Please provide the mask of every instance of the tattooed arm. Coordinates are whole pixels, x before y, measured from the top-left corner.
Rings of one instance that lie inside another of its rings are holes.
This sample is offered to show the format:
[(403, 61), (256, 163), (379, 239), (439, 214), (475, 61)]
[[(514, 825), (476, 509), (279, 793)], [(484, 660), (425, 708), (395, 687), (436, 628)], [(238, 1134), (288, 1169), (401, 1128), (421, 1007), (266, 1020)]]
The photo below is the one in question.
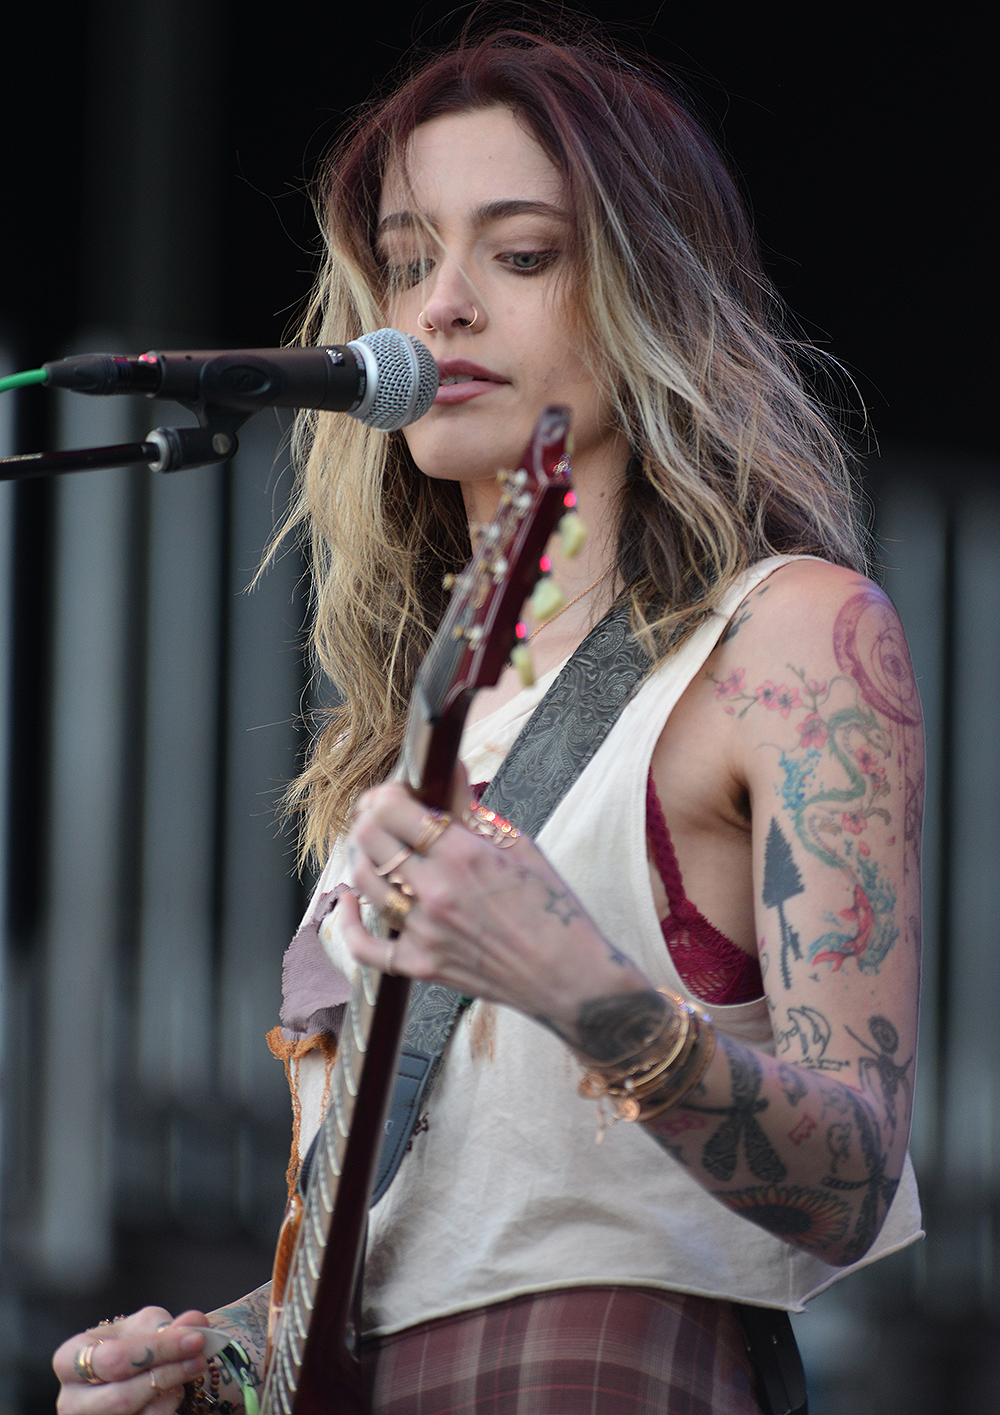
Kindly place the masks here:
[[(210, 1313), (208, 1319), (210, 1325), (224, 1331), (240, 1344), (250, 1361), (249, 1375), (254, 1379), (259, 1396), (263, 1386), (264, 1365), (267, 1347), (267, 1327), (271, 1286), (269, 1282), (237, 1301)], [(240, 1389), (222, 1369), (219, 1396), (220, 1406), (219, 1415), (231, 1415), (244, 1409), (243, 1397)]]
[[(648, 1126), (658, 1141), (729, 1207), (833, 1263), (859, 1259), (873, 1241), (895, 1191), (905, 1155), (913, 1089), (919, 950), (919, 834), (923, 772), (919, 703), (903, 636), (893, 608), (877, 588), (852, 573), (811, 561), (779, 570), (742, 608), (694, 698), (683, 746), (698, 755), (699, 729), (707, 733), (733, 803), (744, 801), (751, 839), (754, 932), (741, 935), (738, 909), (723, 886), (713, 902), (711, 880), (692, 860), (698, 893), (691, 891), (686, 858), (678, 851), (688, 891), (729, 936), (759, 951), (774, 1041), (774, 1057), (724, 1037), (700, 1091), (677, 1110)], [(668, 753), (661, 792), (665, 800), (677, 784)]]

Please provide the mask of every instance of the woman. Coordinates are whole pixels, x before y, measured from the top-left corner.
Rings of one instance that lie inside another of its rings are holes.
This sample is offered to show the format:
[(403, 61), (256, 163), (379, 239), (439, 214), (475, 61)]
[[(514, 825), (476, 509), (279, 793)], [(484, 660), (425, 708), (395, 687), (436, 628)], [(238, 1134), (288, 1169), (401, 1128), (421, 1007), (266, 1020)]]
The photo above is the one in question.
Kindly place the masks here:
[[(732, 1303), (795, 1309), (838, 1274), (918, 1236), (918, 1213), (906, 1155), (916, 1026), (921, 735), (913, 676), (893, 609), (864, 574), (838, 439), (802, 387), (734, 185), (710, 142), (676, 98), (631, 62), (593, 46), (498, 34), (438, 57), (359, 123), (327, 170), (321, 195), (329, 252), (303, 338), (331, 344), (387, 322), (426, 341), (443, 379), (431, 413), (390, 439), (324, 414), (303, 420), (299, 445), (305, 475), (292, 523), (310, 525), (316, 563), (317, 651), (343, 696), (296, 791), (310, 848), (329, 859), (314, 906), (288, 957), (284, 1036), (305, 1149), (318, 1123), (331, 1024), (353, 962), (439, 982), (475, 999), (452, 1036), (442, 1073), (396, 1180), (372, 1213), (365, 1288), (365, 1359), (374, 1410), (570, 1410), (757, 1409)], [(435, 821), (390, 775), (414, 672), (443, 609), (442, 578), (469, 555), (468, 526), (492, 518), (498, 466), (514, 466), (543, 404), (573, 407), (573, 477), (589, 539), (577, 560), (552, 551), (565, 606), (543, 623), (526, 614), (539, 682), (525, 691), (513, 669), (474, 701), (461, 753), (473, 783), (486, 782), (564, 661), (617, 601), (656, 664), (538, 836), (505, 850), (459, 823), (469, 788), (456, 780), (453, 821)], [(195, 1314), (148, 1309), (60, 1348), (61, 1411), (170, 1411), (205, 1363)], [(211, 1319), (240, 1337), (259, 1370), (266, 1289)], [(392, 944), (365, 931), (359, 896), (399, 928)], [(638, 1123), (606, 1123), (631, 1090)]]

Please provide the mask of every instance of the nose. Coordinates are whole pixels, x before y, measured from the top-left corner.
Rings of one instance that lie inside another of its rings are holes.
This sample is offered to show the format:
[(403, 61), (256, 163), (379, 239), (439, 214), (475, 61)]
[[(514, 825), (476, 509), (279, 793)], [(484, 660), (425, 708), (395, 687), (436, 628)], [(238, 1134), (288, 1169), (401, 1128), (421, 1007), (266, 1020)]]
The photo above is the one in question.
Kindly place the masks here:
[(477, 307), (468, 277), (453, 260), (445, 257), (435, 272), (433, 287), (418, 317), (418, 325), (424, 331), (452, 335), (467, 330), (479, 333), (485, 326), (486, 318), (481, 299)]

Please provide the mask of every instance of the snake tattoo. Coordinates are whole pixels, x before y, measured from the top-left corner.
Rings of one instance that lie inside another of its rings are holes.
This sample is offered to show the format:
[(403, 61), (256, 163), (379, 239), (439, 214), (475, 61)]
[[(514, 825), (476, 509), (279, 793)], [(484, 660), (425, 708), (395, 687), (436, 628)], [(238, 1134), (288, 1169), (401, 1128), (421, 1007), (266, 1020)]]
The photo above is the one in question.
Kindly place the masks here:
[[(876, 973), (900, 933), (895, 921), (897, 894), (881, 873), (863, 834), (874, 817), (890, 826), (893, 818), (881, 801), (891, 793), (885, 763), (899, 751), (906, 793), (900, 824), (908, 844), (921, 783), (911, 781), (906, 770), (906, 732), (919, 729), (919, 708), (915, 680), (896, 617), (883, 593), (869, 586), (847, 600), (836, 620), (833, 646), (841, 675), (826, 683), (808, 679), (803, 669), (788, 665), (798, 682), (792, 686), (768, 682), (751, 691), (746, 686), (744, 669), (717, 683), (715, 694), (732, 714), (742, 702), (741, 717), (757, 705), (788, 718), (792, 711), (806, 711), (798, 727), (801, 747), (794, 751), (780, 750), (779, 764), (784, 779), (778, 790), (797, 840), (805, 850), (845, 877), (851, 890), (851, 903), (826, 917), (829, 928), (808, 946), (808, 961), (839, 971), (851, 960), (864, 973)], [(781, 929), (781, 975), (786, 988), (790, 987), (789, 957), (801, 958), (800, 940), (785, 918), (784, 903), (803, 888), (789, 845), (776, 819), (772, 819), (765, 849), (763, 896), (765, 907), (778, 909)], [(818, 778), (822, 760), (835, 764), (840, 785), (829, 785)], [(828, 711), (835, 686), (840, 707)], [(855, 700), (844, 705), (845, 689)]]

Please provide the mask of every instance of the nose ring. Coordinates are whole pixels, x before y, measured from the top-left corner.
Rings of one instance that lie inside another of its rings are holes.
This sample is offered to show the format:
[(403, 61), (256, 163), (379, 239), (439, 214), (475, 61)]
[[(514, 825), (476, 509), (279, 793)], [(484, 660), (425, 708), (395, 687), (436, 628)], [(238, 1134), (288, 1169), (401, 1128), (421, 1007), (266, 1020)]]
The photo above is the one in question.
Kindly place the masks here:
[[(429, 320), (425, 323), (426, 311), (420, 311), (417, 318), (417, 324), (420, 329), (425, 332), (435, 332), (436, 328)], [(473, 306), (473, 319), (458, 318), (455, 322), (464, 328), (473, 328), (478, 321), (479, 313), (477, 309)]]

